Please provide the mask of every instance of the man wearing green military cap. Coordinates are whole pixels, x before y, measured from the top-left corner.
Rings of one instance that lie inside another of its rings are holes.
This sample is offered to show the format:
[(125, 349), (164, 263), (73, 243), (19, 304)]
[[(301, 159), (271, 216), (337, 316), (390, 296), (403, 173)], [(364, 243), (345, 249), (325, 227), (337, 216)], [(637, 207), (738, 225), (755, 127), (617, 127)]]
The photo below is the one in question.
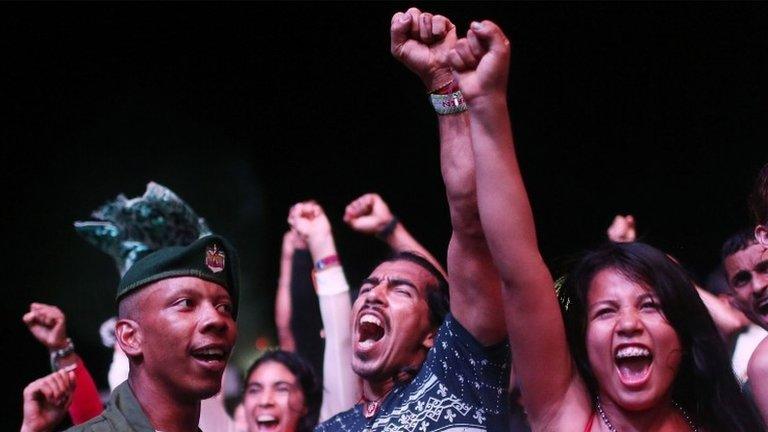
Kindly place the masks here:
[(216, 394), (220, 390), (221, 378), (236, 337), (236, 318), (239, 283), (237, 256), (232, 246), (222, 237), (211, 235), (199, 239), (187, 247), (170, 247), (158, 250), (135, 263), (123, 277), (117, 289), (118, 317), (115, 330), (117, 342), (129, 358), (130, 368), (128, 380), (113, 390), (108, 406), (101, 415), (70, 430), (87, 432), (122, 431), (148, 432), (153, 431), (173, 432), (198, 430), (200, 401)]

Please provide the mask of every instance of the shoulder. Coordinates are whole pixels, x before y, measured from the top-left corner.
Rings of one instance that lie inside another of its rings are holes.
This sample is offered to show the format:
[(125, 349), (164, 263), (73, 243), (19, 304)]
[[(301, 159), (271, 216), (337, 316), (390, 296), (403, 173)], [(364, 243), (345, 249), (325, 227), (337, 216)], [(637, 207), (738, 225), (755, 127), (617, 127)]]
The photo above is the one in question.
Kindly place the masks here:
[(485, 346), (475, 339), (469, 331), (457, 320), (449, 313), (438, 330), (434, 351), (442, 356), (441, 351), (454, 351), (457, 357), (472, 357), (488, 359), (500, 364), (508, 363), (509, 351), (510, 353), (508, 341), (504, 341), (490, 346)]
[(110, 432), (115, 430), (107, 420), (102, 414), (86, 422), (79, 425), (74, 426), (66, 430), (66, 432)]
[(340, 413), (317, 425), (314, 430), (315, 432), (336, 431), (349, 431), (359, 430), (355, 426), (361, 419), (360, 415), (358, 414), (356, 406), (354, 406), (346, 411)]
[(768, 379), (768, 338), (765, 338), (758, 344), (749, 361), (748, 368), (748, 375), (751, 382), (755, 380), (764, 380)]

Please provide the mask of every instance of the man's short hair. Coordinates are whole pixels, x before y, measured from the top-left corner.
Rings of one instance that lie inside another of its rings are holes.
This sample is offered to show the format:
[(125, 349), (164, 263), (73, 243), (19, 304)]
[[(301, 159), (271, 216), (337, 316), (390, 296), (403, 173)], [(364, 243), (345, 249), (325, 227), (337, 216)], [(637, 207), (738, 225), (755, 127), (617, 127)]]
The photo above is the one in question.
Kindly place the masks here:
[(430, 313), (430, 324), (436, 328), (440, 326), (450, 309), (448, 282), (442, 272), (427, 259), (418, 253), (410, 251), (405, 251), (401, 252), (397, 252), (382, 262), (388, 262), (405, 261), (413, 263), (427, 270), (436, 280), (438, 284), (428, 284), (425, 288), (426, 298)]
[(754, 230), (750, 228), (746, 228), (738, 231), (729, 237), (722, 246), (721, 255), (722, 260), (724, 260), (730, 256), (757, 243), (757, 240), (755, 239)]
[(756, 224), (768, 225), (768, 163), (766, 163), (759, 172), (754, 185), (750, 198), (750, 205)]

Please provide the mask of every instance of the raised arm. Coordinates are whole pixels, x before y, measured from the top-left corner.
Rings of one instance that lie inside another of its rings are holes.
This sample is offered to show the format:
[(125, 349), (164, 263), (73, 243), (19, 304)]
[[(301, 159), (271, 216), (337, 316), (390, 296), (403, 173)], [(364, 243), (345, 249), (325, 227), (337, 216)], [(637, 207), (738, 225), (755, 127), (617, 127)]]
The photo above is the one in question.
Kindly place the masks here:
[(304, 242), (297, 233), (291, 230), (284, 234), (282, 244), (280, 264), (280, 272), (275, 302), (275, 317), (276, 325), (280, 347), (284, 351), (296, 352), (296, 343), (291, 328), (292, 307), (290, 293), (291, 284), (292, 264), (294, 252), (297, 248), (306, 248)]
[(429, 251), (420, 244), (410, 233), (399, 219), (393, 215), (386, 202), (377, 193), (368, 193), (359, 197), (347, 205), (343, 219), (353, 230), (369, 235), (374, 235), (389, 245), (394, 252), (413, 251), (423, 256), (445, 275), (445, 272), (440, 264)]
[[(513, 358), (525, 405), (534, 429), (555, 427), (555, 417), (563, 418), (571, 415), (571, 423), (586, 419), (590, 408), (589, 400), (581, 387), (571, 391), (575, 382), (580, 386), (568, 349), (563, 321), (554, 290), (552, 278), (540, 254), (532, 213), (516, 158), (506, 99), (510, 44), (498, 26), (489, 21), (472, 23), (466, 38), (459, 41), (448, 57), (469, 108), (471, 138), (474, 154), (479, 212), (492, 257), (503, 281), (503, 301)], [(581, 408), (579, 413), (561, 411), (564, 400), (571, 393), (581, 398), (576, 405)]]
[[(485, 345), (495, 344), (503, 340), (506, 334), (501, 303), (498, 274), (493, 265), (480, 224), (477, 207), (472, 149), (469, 131), (470, 117), (465, 111), (438, 116), (440, 139), (441, 167), (447, 195), (453, 232), (448, 249), (447, 266), (450, 291), (451, 313), (478, 341)], [(450, 93), (456, 89), (449, 69), (444, 62), (446, 54), (456, 43), (456, 27), (445, 17), (422, 12), (413, 7), (406, 12), (393, 15), (391, 30), (391, 50), (394, 56), (420, 77), (429, 92)]]
[(68, 405), (70, 414), (73, 424), (79, 424), (87, 421), (101, 413), (103, 407), (94, 381), (84, 363), (75, 351), (72, 341), (67, 337), (66, 324), (66, 315), (56, 306), (40, 303), (31, 303), (29, 311), (21, 318), (35, 338), (49, 350), (53, 370), (67, 369), (71, 370), (77, 385), (73, 387), (72, 403)]
[(66, 417), (67, 407), (72, 403), (72, 397), (75, 386), (75, 366), (71, 365), (32, 382), (23, 390), (23, 421), (21, 427), (21, 432), (50, 432)]
[(316, 266), (314, 272), (315, 287), (318, 297), (325, 336), (325, 346), (323, 362), (323, 398), (320, 413), (320, 421), (324, 421), (336, 414), (352, 407), (360, 396), (360, 383), (351, 367), (352, 352), (351, 323), (351, 303), (348, 284), (339, 261), (329, 221), (322, 208), (316, 202), (303, 202), (293, 206), (289, 215), (289, 223), (294, 231), (306, 242)]

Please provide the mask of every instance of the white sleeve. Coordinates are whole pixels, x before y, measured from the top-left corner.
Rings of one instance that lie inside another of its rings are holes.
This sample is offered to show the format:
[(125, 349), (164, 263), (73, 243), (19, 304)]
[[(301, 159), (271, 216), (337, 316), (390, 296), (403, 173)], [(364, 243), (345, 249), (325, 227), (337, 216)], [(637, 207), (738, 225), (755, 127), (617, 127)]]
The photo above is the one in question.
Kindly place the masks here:
[(324, 270), (315, 272), (314, 278), (325, 335), (325, 345), (323, 367), (324, 380), (323, 385), (323, 396), (320, 414), (320, 423), (339, 413), (347, 410), (353, 406), (359, 398), (360, 392), (360, 380), (352, 370), (351, 365), (352, 350), (351, 329), (351, 302), (349, 294), (349, 287), (341, 266), (336, 266)]

